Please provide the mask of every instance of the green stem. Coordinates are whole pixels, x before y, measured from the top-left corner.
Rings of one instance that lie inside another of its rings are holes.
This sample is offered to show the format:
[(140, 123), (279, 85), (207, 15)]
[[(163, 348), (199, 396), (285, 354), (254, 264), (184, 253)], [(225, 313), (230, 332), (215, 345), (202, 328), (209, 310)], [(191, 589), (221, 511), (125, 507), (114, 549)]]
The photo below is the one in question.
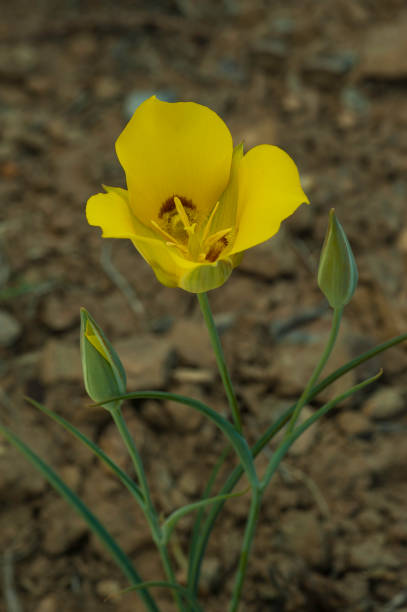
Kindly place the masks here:
[[(188, 571), (188, 587), (192, 589), (194, 588), (194, 581), (197, 569), (199, 565), (199, 558), (196, 553), (201, 531), (201, 524), (206, 512), (206, 508), (201, 508), (198, 513), (193, 527), (189, 550)], [(222, 453), (215, 465), (208, 480), (207, 484), (203, 493), (203, 499), (209, 498), (217, 476), (226, 459), (230, 453), (232, 447), (228, 446)]]
[[(407, 332), (391, 339), (361, 354), (339, 368), (326, 377), (317, 385), (311, 389), (308, 401), (310, 401), (334, 382), (355, 368), (383, 352), (407, 340)], [(211, 507), (205, 520), (201, 527), (199, 539), (195, 546), (194, 555), (195, 560), (193, 570), (189, 584), (190, 589), (196, 592), (198, 585), (202, 560), (215, 522), (223, 507), (225, 501), (220, 501)], [(297, 405), (293, 404), (276, 422), (269, 426), (265, 432), (254, 445), (251, 450), (254, 459), (278, 432), (285, 426), (291, 417)], [(244, 473), (243, 469), (239, 464), (231, 473), (219, 493), (222, 494), (227, 494), (232, 491)]]
[(152, 526), (155, 534), (159, 533), (159, 525), (155, 509), (152, 502), (150, 493), (141, 458), (137, 448), (124, 420), (122, 413), (119, 407), (116, 406), (110, 409), (111, 414), (116, 426), (129, 454), (132, 461), (145, 502), (148, 517), (153, 524)]
[(239, 606), (243, 585), (245, 579), (249, 556), (256, 528), (261, 505), (262, 495), (259, 487), (252, 489), (252, 496), (249, 514), (246, 525), (239, 562), (231, 603), (229, 608), (229, 612), (236, 612)]
[(293, 431), (297, 420), (300, 415), (302, 409), (308, 400), (311, 390), (317, 381), (328, 360), (336, 341), (339, 330), (343, 309), (344, 308), (336, 308), (334, 310), (330, 334), (325, 349), (308, 382), (304, 390), (297, 403), (296, 407), (288, 425), (285, 436), (286, 439)]
[(225, 390), (236, 428), (240, 434), (242, 430), (241, 418), (237, 400), (229, 373), (225, 360), (221, 343), (214, 321), (209, 303), (208, 297), (206, 293), (198, 293), (197, 296), (202, 313), (209, 332), (211, 342), (215, 355), (219, 371)]
[(35, 466), (55, 489), (74, 509), (84, 520), (88, 526), (101, 541), (115, 562), (129, 580), (130, 584), (135, 586), (141, 589), (140, 594), (147, 610), (150, 612), (159, 612), (159, 608), (150, 594), (147, 588), (142, 586), (144, 583), (128, 557), (99, 520), (88, 508), (80, 498), (64, 483), (53, 469), (46, 463), (29, 447), (17, 436), (9, 430), (0, 424), (0, 432)]
[[(132, 460), (134, 468), (136, 472), (139, 484), (145, 500), (145, 514), (151, 530), (154, 541), (158, 549), (166, 575), (169, 581), (175, 585), (176, 583), (174, 572), (163, 537), (156, 510), (152, 501), (141, 458), (133, 439), (128, 429), (118, 403), (110, 410), (117, 428), (120, 434)], [(182, 599), (178, 590), (173, 590), (173, 596), (179, 610), (183, 611), (184, 607)]]
[(272, 456), (261, 485), (261, 491), (265, 490), (286, 453), (290, 447), (304, 432), (307, 429), (338, 404), (366, 386), (374, 382), (382, 375), (383, 371), (381, 369), (378, 374), (363, 381), (333, 399), (320, 408), (307, 419), (292, 432), (289, 437), (284, 439)]

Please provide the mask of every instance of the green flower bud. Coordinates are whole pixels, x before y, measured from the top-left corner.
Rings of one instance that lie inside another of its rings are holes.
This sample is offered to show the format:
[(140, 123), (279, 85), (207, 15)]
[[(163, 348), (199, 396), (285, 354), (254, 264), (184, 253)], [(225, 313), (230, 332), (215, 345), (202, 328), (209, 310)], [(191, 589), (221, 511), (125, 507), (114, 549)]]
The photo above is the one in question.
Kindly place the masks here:
[(357, 286), (358, 278), (358, 273), (356, 263), (349, 242), (342, 226), (336, 217), (334, 209), (331, 209), (329, 217), (329, 225), (323, 246), (320, 259), (318, 273), (318, 285), (328, 300), (331, 307), (338, 309), (344, 307), (351, 299)]
[[(80, 340), (82, 365), (85, 387), (88, 394), (92, 400), (98, 403), (104, 400), (121, 395), (126, 394), (126, 377), (124, 369), (120, 360), (111, 344), (107, 339), (102, 331), (88, 312), (83, 308), (81, 308), (81, 325)], [(105, 404), (105, 408), (113, 408), (114, 402)]]

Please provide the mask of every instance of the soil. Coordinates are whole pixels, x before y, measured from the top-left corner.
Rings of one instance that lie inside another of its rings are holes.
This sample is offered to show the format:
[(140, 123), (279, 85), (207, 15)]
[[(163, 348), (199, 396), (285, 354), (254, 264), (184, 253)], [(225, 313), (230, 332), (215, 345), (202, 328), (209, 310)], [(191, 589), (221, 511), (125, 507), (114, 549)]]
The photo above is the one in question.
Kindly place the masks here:
[[(122, 544), (146, 579), (162, 577), (157, 555), (142, 517), (125, 490), (80, 444), (24, 401), (28, 394), (70, 420), (132, 474), (131, 467), (107, 412), (89, 407), (81, 379), (78, 343), (79, 305), (90, 311), (114, 343), (129, 372), (129, 389), (160, 388), (200, 397), (224, 414), (226, 402), (194, 295), (160, 286), (129, 241), (102, 241), (98, 229), (87, 226), (83, 205), (102, 184), (123, 185), (123, 173), (114, 155), (114, 142), (136, 105), (151, 92), (167, 100), (193, 100), (212, 107), (228, 122), (236, 142), (245, 141), (246, 148), (265, 142), (280, 145), (295, 159), (312, 206), (300, 208), (271, 241), (249, 251), (229, 281), (210, 296), (243, 411), (244, 427), (251, 442), (297, 398), (326, 341), (331, 315), (316, 282), (316, 270), (330, 207), (334, 206), (354, 248), (360, 275), (358, 290), (346, 310), (338, 344), (328, 371), (370, 347), (406, 330), (407, 312), (406, 138), (407, 16), (405, 0), (341, 0), (337, 2), (241, 0), (195, 2), (191, 0), (111, 1), (16, 0), (3, 4), (0, 28), (0, 390), (1, 420), (28, 442), (85, 500)], [(340, 390), (384, 367), (381, 380), (344, 404), (315, 427), (292, 448), (265, 497), (244, 594), (242, 611), (407, 611), (406, 346), (400, 346), (366, 364), (306, 407), (307, 415)], [(11, 446), (0, 438), (0, 526), (2, 589), (0, 609), (5, 612), (141, 611), (137, 594), (108, 597), (126, 586), (126, 581), (78, 517)], [(145, 401), (126, 404), (125, 415), (143, 456), (157, 506), (164, 514), (198, 498), (224, 441), (212, 425), (186, 407)], [(226, 609), (249, 501), (247, 495), (228, 501), (209, 544), (200, 594), (205, 611), (221, 612)], [(186, 576), (184, 564), (192, 516), (180, 522), (173, 552), (180, 581)], [(163, 610), (173, 610), (168, 593), (156, 594)], [(259, 470), (266, 466), (270, 449), (259, 458)]]

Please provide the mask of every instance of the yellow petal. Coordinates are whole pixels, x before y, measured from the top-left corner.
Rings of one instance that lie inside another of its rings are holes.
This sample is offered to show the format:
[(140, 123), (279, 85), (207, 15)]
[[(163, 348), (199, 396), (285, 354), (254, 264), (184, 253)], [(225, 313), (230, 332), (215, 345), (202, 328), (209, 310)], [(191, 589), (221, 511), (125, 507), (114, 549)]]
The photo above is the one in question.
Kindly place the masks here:
[(236, 224), (238, 193), (238, 188), (239, 170), (240, 164), (243, 158), (243, 144), (239, 144), (234, 149), (232, 159), (229, 182), (219, 201), (219, 205), (210, 226), (211, 233), (214, 233), (223, 229), (230, 227), (234, 228)]
[(144, 226), (136, 219), (132, 213), (128, 203), (128, 192), (122, 188), (103, 186), (108, 193), (100, 193), (93, 196), (88, 200), (86, 210), (87, 221), (91, 225), (100, 226), (103, 231), (102, 236), (106, 238), (132, 238), (137, 235), (153, 236), (153, 231)]
[(268, 239), (277, 232), (282, 221), (294, 212), (299, 205), (309, 202), (301, 187), (298, 171), (294, 163), (287, 153), (275, 146), (269, 145), (260, 145), (250, 150), (242, 159), (239, 166), (239, 187), (237, 211), (237, 234), (230, 253), (236, 253), (247, 249)]
[(164, 241), (151, 239), (139, 235), (132, 241), (135, 247), (153, 269), (158, 280), (167, 287), (179, 287), (193, 293), (208, 291), (220, 286), (226, 281), (233, 269), (240, 261), (239, 257), (233, 256), (211, 263), (201, 263), (192, 261), (182, 257), (174, 246), (168, 246)]
[(119, 160), (125, 171), (130, 198), (130, 205), (135, 215), (145, 224), (149, 224), (151, 219), (156, 219), (162, 205), (166, 200), (174, 195), (191, 200), (198, 210), (206, 213), (217, 201), (228, 183), (232, 154), (232, 139), (228, 128), (218, 115), (206, 107), (193, 103), (170, 103), (162, 102), (152, 97), (138, 107), (133, 116), (116, 142), (116, 149)]

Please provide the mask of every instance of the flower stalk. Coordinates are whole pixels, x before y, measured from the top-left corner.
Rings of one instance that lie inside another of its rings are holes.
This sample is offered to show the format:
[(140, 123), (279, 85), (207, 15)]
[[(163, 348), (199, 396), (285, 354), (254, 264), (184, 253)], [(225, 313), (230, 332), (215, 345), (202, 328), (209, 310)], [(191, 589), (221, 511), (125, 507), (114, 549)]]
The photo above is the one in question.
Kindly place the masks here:
[(197, 296), (200, 307), (209, 333), (210, 339), (214, 352), (218, 368), (227, 397), (235, 426), (240, 434), (242, 430), (242, 425), (240, 412), (237, 399), (228, 369), (226, 363), (219, 335), (214, 321), (209, 302), (208, 297), (206, 293), (198, 293)]

